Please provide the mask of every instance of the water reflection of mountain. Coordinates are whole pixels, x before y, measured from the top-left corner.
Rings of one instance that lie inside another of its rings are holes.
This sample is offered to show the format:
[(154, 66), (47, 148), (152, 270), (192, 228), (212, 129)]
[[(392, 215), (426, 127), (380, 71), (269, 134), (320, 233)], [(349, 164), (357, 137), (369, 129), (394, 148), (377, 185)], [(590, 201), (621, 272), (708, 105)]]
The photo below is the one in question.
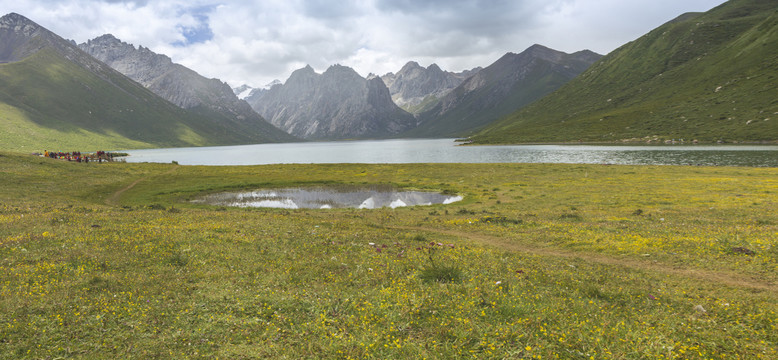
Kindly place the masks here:
[(446, 195), (432, 192), (412, 191), (402, 191), (387, 187), (336, 187), (330, 188), (321, 187), (317, 188), (298, 188), (267, 190), (259, 190), (247, 192), (210, 194), (194, 202), (225, 206), (283, 208), (289, 209), (306, 208), (322, 209), (335, 208), (354, 208), (369, 209), (387, 207), (393, 208), (411, 206), (442, 204), (448, 204), (462, 200), (461, 196)]

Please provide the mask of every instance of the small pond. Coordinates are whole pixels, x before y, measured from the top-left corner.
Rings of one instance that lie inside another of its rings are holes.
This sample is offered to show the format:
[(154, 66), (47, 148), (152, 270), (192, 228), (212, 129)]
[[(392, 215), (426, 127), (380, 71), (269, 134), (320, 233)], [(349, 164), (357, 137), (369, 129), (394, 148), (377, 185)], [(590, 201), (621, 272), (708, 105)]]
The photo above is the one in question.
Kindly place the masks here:
[(240, 207), (258, 207), (295, 209), (302, 208), (317, 209), (340, 208), (351, 208), (370, 209), (386, 207), (393, 208), (411, 206), (442, 204), (448, 204), (462, 200), (462, 196), (420, 191), (405, 191), (386, 186), (360, 187), (321, 187), (293, 188), (210, 194), (195, 200), (192, 202), (214, 205)]

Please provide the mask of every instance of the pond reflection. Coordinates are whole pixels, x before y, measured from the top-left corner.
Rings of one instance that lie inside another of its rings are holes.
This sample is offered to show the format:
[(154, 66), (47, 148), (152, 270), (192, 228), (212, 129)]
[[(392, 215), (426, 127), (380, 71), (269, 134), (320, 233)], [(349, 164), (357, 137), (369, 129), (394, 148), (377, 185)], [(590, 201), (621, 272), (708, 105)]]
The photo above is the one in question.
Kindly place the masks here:
[(258, 207), (291, 209), (306, 208), (322, 209), (337, 208), (351, 208), (370, 209), (386, 207), (393, 208), (411, 206), (441, 204), (448, 204), (463, 200), (461, 196), (430, 192), (412, 191), (401, 191), (388, 186), (382, 187), (326, 187), (294, 188), (221, 193), (208, 195), (192, 202), (214, 205), (240, 207)]

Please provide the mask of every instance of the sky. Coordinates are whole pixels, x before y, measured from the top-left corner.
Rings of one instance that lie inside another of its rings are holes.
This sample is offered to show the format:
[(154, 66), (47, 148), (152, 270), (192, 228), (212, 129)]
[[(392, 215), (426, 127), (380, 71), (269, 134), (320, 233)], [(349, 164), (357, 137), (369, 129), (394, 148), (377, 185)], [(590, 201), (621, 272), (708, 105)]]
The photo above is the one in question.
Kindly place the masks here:
[(7, 0), (0, 2), (0, 15), (16, 12), (67, 39), (82, 43), (104, 34), (112, 34), (123, 41), (167, 56), (209, 78), (217, 78), (235, 87), (244, 84), (258, 87), (277, 79), (285, 81), (294, 70), (311, 65), (319, 74), (335, 63), (351, 67), (363, 76), (396, 72), (408, 61), (415, 61), (425, 67), (436, 62), (443, 70), (458, 71), (491, 64), (507, 52), (519, 53), (535, 43), (569, 53), (586, 49), (605, 54), (686, 12), (703, 12), (721, 4), (723, 0), (286, 0)]

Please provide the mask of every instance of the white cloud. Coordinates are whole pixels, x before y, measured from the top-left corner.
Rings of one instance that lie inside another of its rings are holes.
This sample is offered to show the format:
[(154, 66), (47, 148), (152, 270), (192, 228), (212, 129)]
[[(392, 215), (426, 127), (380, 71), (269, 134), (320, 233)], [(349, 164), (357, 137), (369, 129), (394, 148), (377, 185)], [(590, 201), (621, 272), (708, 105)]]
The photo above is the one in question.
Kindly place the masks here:
[(0, 4), (0, 14), (17, 12), (66, 38), (83, 42), (109, 32), (125, 42), (150, 48), (206, 76), (219, 78), (233, 85), (245, 83), (260, 86), (274, 79), (285, 80), (293, 70), (309, 64), (320, 72), (335, 63), (351, 66), (363, 75), (399, 70), (407, 61), (414, 60), (425, 66), (435, 62), (444, 69), (456, 71), (488, 65), (508, 51), (519, 52), (536, 43), (569, 52), (585, 49), (606, 53), (687, 11), (706, 11), (724, 0), (643, 0), (637, 1), (607, 0), (352, 0), (335, 2), (327, 0), (274, 0), (252, 1), (230, 0), (163, 0), (159, 1), (85, 0), (44, 0)]

